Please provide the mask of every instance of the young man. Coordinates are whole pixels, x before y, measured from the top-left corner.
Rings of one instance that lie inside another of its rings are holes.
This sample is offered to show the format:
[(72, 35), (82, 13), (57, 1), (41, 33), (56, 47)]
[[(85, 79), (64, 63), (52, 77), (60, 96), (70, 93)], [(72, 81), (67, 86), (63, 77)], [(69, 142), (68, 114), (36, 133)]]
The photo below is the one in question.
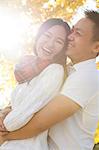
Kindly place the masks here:
[(9, 140), (15, 139), (19, 139), (30, 138), (44, 131), (50, 127), (49, 134), (49, 149), (52, 150), (92, 150), (94, 144), (93, 140), (95, 131), (99, 117), (99, 75), (97, 69), (96, 71), (95, 59), (99, 51), (99, 13), (92, 11), (85, 12), (86, 16), (82, 19), (73, 27), (72, 32), (68, 37), (69, 41), (68, 47), (67, 54), (71, 59), (73, 63), (72, 70), (70, 67), (69, 76), (65, 82), (63, 87), (59, 94), (54, 98), (53, 98), (51, 102), (35, 115), (28, 124), (19, 130), (10, 133), (2, 137)]

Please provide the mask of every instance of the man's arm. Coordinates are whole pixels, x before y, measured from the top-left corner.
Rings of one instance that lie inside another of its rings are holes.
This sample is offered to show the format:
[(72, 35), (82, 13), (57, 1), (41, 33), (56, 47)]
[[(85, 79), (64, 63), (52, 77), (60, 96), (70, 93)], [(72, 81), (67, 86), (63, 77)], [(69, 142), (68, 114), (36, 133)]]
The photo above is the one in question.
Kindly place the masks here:
[(37, 135), (42, 132), (46, 130), (47, 129), (48, 129), (57, 123), (58, 123), (72, 115), (79, 109), (80, 109), (80, 106), (67, 97), (62, 95), (58, 95), (60, 96), (55, 97), (52, 101), (41, 110), (37, 113), (35, 115), (31, 120), (30, 122), (20, 129), (13, 132), (11, 132), (7, 135), (4, 137), (9, 140), (18, 139), (23, 139), (30, 138)]

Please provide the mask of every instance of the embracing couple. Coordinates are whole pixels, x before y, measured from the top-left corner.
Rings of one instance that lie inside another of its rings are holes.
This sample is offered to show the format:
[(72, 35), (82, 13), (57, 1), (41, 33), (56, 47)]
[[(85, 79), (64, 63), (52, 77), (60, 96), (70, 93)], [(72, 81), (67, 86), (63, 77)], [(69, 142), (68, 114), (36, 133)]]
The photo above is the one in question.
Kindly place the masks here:
[[(35, 45), (33, 50), (36, 56), (26, 56), (16, 65), (15, 72), (15, 76), (18, 84), (12, 94), (11, 103), (11, 107), (1, 111), (2, 115), (0, 121), (0, 150), (67, 150), (92, 150), (94, 145), (94, 135), (97, 125), (99, 118), (99, 74), (96, 68), (95, 60), (99, 53), (99, 12), (93, 11), (85, 11), (85, 17), (79, 20), (76, 24), (71, 31), (68, 24), (61, 19), (54, 18), (46, 21), (42, 24), (39, 30), (35, 41)], [(71, 59), (71, 63), (66, 65), (67, 56)]]

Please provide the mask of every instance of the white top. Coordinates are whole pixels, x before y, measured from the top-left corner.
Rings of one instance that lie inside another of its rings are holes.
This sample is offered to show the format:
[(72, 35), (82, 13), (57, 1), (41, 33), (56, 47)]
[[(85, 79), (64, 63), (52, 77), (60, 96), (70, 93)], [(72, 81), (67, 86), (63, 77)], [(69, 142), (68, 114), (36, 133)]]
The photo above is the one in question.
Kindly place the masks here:
[[(20, 128), (28, 122), (33, 116), (33, 115), (46, 105), (59, 91), (62, 85), (64, 77), (64, 69), (61, 65), (57, 64), (51, 64), (41, 72), (38, 76), (33, 79), (32, 79), (30, 83), (25, 83), (17, 85), (17, 86), (12, 95), (12, 100), (11, 102), (12, 106), (12, 110), (6, 117), (4, 121), (4, 124), (8, 131), (12, 131), (16, 130)], [(44, 132), (36, 137), (30, 138), (32, 139), (22, 140), (17, 140), (6, 142), (0, 147), (0, 150), (47, 150), (47, 131)]]
[[(75, 64), (73, 67), (73, 71), (72, 71), (64, 84), (64, 85), (61, 91), (61, 94), (68, 97), (81, 106), (81, 109), (79, 110), (73, 115), (67, 119), (51, 128), (49, 134), (54, 143), (55, 141), (54, 146), (52, 143), (50, 149), (53, 150), (92, 150), (94, 143), (94, 135), (97, 125), (97, 123), (99, 119), (99, 73), (96, 69), (95, 59), (89, 59), (91, 60), (84, 61), (78, 64)], [(55, 142), (57, 146), (55, 147)], [(53, 146), (55, 148), (52, 148), (52, 144)]]

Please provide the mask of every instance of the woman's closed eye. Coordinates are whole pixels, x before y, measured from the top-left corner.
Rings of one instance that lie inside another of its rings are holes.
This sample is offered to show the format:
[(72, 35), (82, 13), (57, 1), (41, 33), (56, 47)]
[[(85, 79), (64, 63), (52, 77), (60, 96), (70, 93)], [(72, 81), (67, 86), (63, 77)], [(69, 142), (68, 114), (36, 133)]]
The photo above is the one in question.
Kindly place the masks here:
[(59, 44), (63, 45), (64, 43), (64, 41), (62, 40), (57, 40), (56, 42)]

